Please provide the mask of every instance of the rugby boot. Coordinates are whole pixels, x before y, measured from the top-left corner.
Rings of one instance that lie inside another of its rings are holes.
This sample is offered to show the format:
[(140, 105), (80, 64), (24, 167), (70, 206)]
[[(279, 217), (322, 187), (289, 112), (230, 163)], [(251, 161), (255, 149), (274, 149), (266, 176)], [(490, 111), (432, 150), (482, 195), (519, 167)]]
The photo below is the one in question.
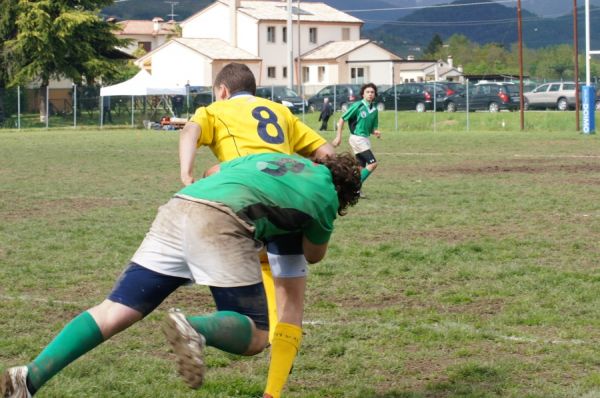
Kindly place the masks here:
[(27, 378), (28, 368), (25, 366), (20, 366), (18, 367), (13, 367), (6, 370), (3, 374), (0, 380), (0, 396), (3, 398), (31, 398), (32, 396), (27, 387)]
[(190, 325), (185, 316), (179, 309), (171, 309), (168, 313), (165, 325), (163, 331), (177, 358), (178, 367), (178, 371), (188, 386), (192, 388), (198, 388), (203, 384), (206, 368), (203, 359), (203, 353), (205, 345), (205, 338)]

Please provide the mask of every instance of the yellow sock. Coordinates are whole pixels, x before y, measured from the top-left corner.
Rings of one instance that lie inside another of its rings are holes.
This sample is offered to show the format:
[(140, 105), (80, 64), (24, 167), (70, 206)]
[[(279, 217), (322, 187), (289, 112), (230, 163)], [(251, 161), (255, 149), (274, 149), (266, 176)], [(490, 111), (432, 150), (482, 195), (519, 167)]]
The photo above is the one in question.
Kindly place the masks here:
[(272, 343), (274, 334), (278, 319), (276, 303), (274, 282), (269, 263), (266, 261), (262, 261), (261, 266), (263, 281), (267, 302), (269, 314), (269, 342)]
[(274, 336), (271, 347), (271, 357), (266, 388), (265, 395), (269, 395), (273, 398), (279, 398), (287, 380), (299, 348), (302, 337), (302, 329), (296, 325), (279, 322), (276, 327)]

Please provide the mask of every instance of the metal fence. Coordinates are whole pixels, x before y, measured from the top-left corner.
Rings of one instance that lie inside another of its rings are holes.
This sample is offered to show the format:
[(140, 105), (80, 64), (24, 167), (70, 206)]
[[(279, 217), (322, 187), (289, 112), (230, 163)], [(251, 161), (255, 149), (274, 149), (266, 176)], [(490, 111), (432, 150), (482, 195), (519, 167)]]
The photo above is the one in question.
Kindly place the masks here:
[[(116, 126), (142, 128), (168, 129), (170, 125), (161, 125), (161, 119), (176, 117), (188, 119), (198, 107), (208, 105), (214, 101), (213, 87), (189, 87), (186, 95), (164, 96), (122, 96), (100, 97), (100, 86), (73, 86), (65, 88), (47, 89), (43, 93), (40, 88), (29, 88), (17, 87), (0, 91), (0, 128), (12, 129), (66, 127), (111, 127)], [(304, 120), (306, 114), (320, 111), (323, 97), (327, 96), (337, 112), (344, 109), (350, 101), (342, 92), (341, 87), (350, 85), (317, 86), (306, 86), (295, 87), (298, 101), (278, 97), (276, 88), (281, 86), (265, 86), (261, 96), (291, 105), (292, 111)], [(380, 110), (395, 111), (395, 129), (398, 130), (399, 114), (404, 111), (414, 112), (421, 109), (417, 104), (407, 108), (400, 106), (395, 91), (398, 86), (387, 87), (379, 86), (380, 97), (388, 89), (387, 93), (394, 92), (394, 99)], [(431, 118), (434, 126), (436, 122), (436, 114), (441, 111), (448, 112), (447, 103), (442, 92), (437, 92), (434, 85), (432, 96), (427, 106), (422, 108)], [(467, 89), (462, 104), (453, 111), (466, 112), (467, 130), (469, 125), (469, 111), (474, 110)], [(328, 90), (328, 94), (322, 95), (323, 90)], [(483, 111), (491, 111), (489, 107)]]
[(191, 87), (187, 95), (171, 96), (110, 96), (100, 97), (100, 86), (78, 86), (74, 85), (70, 88), (41, 89), (17, 87), (0, 91), (0, 128), (20, 129), (31, 128), (69, 127), (92, 126), (100, 127), (109, 126), (122, 126), (141, 127), (157, 121), (164, 117), (175, 117), (188, 118), (198, 106), (210, 104), (214, 99), (211, 87)]

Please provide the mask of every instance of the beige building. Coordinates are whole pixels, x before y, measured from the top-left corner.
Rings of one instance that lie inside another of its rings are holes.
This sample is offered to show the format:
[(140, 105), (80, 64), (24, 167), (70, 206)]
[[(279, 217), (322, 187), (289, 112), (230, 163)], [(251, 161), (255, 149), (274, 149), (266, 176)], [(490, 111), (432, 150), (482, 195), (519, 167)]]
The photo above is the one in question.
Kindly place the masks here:
[(286, 0), (218, 0), (181, 23), (182, 38), (174, 40), (159, 47), (137, 61), (138, 65), (174, 83), (188, 82), (192, 85), (209, 86), (223, 62), (236, 61), (247, 63), (258, 68), (257, 79), (259, 85), (287, 85), (289, 80), (288, 69), (289, 58), (288, 39), (292, 40), (294, 64), (293, 68), (294, 84), (321, 85), (373, 81), (377, 84), (392, 84), (392, 61), (400, 58), (368, 40), (360, 40), (361, 20), (322, 3), (306, 2), (292, 8), (293, 21), (291, 35), (287, 30), (288, 11)]
[(156, 17), (152, 20), (127, 20), (119, 21), (108, 19), (116, 24), (120, 27), (116, 34), (119, 38), (131, 39), (131, 43), (126, 48), (120, 48), (120, 50), (128, 54), (132, 54), (141, 47), (147, 53), (157, 48), (175, 35), (177, 31), (175, 21), (165, 22), (161, 17)]
[(438, 61), (406, 60), (398, 64), (396, 68), (397, 72), (397, 83), (436, 81), (447, 81), (464, 82), (464, 78), (462, 66), (454, 67), (451, 55), (447, 61), (439, 60)]
[(373, 82), (377, 84), (392, 84), (394, 61), (400, 61), (400, 57), (378, 46), (374, 43), (366, 39), (361, 40), (330, 42), (304, 54), (301, 58), (302, 82), (309, 85), (323, 85), (336, 83), (343, 84), (363, 84), (369, 82)]

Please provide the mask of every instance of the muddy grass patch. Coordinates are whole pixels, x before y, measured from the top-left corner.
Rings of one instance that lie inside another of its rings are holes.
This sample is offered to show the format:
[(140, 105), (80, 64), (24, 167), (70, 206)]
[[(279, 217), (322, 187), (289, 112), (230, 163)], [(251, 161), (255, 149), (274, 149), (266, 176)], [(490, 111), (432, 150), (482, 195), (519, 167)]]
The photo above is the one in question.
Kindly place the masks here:
[(15, 203), (0, 212), (0, 217), (7, 221), (17, 221), (27, 219), (40, 219), (50, 217), (71, 217), (82, 214), (86, 212), (102, 208), (108, 208), (124, 206), (128, 204), (128, 200), (97, 197), (99, 198), (72, 198), (45, 200), (25, 201)]

